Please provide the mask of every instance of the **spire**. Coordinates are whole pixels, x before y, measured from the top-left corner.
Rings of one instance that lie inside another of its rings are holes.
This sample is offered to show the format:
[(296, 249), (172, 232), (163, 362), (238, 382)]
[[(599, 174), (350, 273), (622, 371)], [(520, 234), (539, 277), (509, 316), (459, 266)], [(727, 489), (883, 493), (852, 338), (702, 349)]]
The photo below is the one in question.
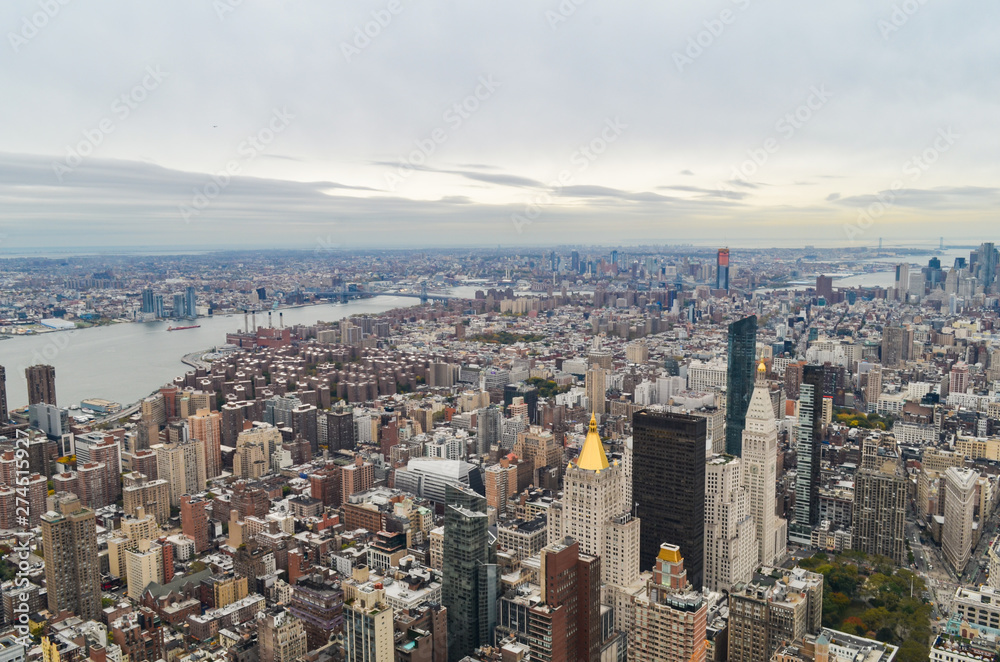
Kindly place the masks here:
[(609, 463), (600, 438), (597, 428), (596, 416), (592, 412), (592, 416), (585, 442), (577, 460), (576, 465), (578, 468), (598, 472), (609, 467)]

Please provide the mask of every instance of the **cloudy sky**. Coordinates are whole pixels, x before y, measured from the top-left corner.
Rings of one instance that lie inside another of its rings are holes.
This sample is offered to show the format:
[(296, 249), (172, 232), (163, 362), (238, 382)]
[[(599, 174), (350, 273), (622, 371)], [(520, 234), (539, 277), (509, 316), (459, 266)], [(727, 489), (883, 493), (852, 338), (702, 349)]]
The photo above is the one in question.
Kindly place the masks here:
[(982, 0), (843, 0), (827, 3), (754, 0), (667, 1), (551, 0), (497, 2), (418, 0), (170, 0), (5, 0), (0, 8), (0, 91), (0, 249), (11, 253), (39, 246), (339, 246), (530, 245), (560, 243), (857, 244), (994, 239), (1000, 190), (1000, 94), (997, 73), (999, 4)]

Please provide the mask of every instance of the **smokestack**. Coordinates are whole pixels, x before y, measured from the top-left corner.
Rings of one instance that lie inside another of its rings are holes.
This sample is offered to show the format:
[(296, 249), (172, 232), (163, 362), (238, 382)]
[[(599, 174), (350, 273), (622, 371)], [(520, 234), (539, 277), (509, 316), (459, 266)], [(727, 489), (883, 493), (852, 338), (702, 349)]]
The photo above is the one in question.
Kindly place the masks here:
[(279, 312), (279, 326), (282, 330), (283, 328), (283, 312)]
[(249, 333), (248, 313), (247, 309), (244, 309), (244, 329), (245, 333)]
[(269, 328), (273, 328), (272, 319), (272, 312), (268, 310), (268, 326)]
[(256, 323), (256, 310), (252, 311), (252, 319), (254, 332), (256, 333), (257, 328)]

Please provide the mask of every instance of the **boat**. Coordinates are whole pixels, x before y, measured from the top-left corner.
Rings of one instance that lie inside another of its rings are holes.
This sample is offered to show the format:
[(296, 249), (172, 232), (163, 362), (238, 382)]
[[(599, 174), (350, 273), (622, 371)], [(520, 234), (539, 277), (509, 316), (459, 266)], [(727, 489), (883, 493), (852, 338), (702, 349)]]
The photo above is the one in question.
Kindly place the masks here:
[(188, 326), (168, 327), (168, 331), (186, 330), (189, 329), (200, 328), (200, 325), (190, 325)]

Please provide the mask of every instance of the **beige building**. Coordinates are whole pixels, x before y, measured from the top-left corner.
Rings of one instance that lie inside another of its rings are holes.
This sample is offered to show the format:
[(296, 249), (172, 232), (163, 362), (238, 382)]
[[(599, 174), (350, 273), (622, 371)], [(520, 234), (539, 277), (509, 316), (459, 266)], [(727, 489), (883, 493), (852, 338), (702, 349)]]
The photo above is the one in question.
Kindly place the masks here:
[(250, 479), (259, 478), (270, 471), (270, 460), (274, 452), (282, 443), (281, 432), (276, 428), (267, 424), (258, 424), (239, 433), (236, 444), (236, 451), (234, 457), (234, 475), (240, 478)]
[(142, 474), (133, 473), (126, 475), (123, 490), (123, 508), (126, 515), (136, 516), (140, 509), (154, 517), (158, 525), (166, 524), (170, 515), (170, 488), (167, 481), (161, 479), (149, 480)]
[(302, 622), (290, 613), (280, 608), (274, 608), (259, 614), (257, 622), (259, 657), (261, 662), (294, 662), (303, 658), (307, 652), (307, 636)]
[(444, 534), (444, 527), (440, 526), (431, 530), (429, 534), (430, 558), (431, 567), (439, 572), (443, 570), (443, 556)]
[(628, 363), (645, 364), (649, 359), (649, 349), (645, 340), (638, 340), (628, 344), (625, 349), (626, 359)]
[(757, 566), (758, 550), (755, 522), (750, 515), (748, 489), (743, 483), (741, 458), (727, 455), (715, 455), (706, 462), (706, 477), (704, 565), (704, 587), (712, 591), (730, 591), (735, 584), (750, 582)]
[(146, 587), (151, 583), (164, 583), (164, 563), (162, 546), (157, 543), (147, 540), (138, 540), (134, 549), (128, 549), (124, 551), (128, 592), (129, 597), (138, 601)]
[(776, 566), (786, 557), (787, 542), (787, 522), (776, 515), (777, 427), (769, 388), (766, 381), (766, 365), (762, 362), (758, 367), (756, 385), (747, 411), (745, 426), (742, 437), (742, 462), (743, 483), (747, 489), (749, 501), (749, 511), (755, 526), (759, 565)]
[[(933, 483), (950, 467), (964, 467), (965, 458), (963, 454), (939, 449), (930, 448), (924, 451), (921, 461), (921, 470), (917, 478), (917, 509), (919, 517), (927, 522), (931, 516), (943, 514), (940, 510), (930, 511), (929, 505), (931, 500)], [(935, 504), (940, 504), (942, 500), (938, 499)]]
[[(596, 419), (592, 416), (586, 440), (576, 462), (570, 462), (565, 472), (562, 502), (553, 503), (549, 510), (548, 544), (555, 544), (570, 536), (579, 543), (582, 553), (615, 561), (601, 564), (601, 581), (610, 588), (605, 592), (619, 594), (639, 581), (639, 546), (640, 520), (631, 515), (631, 509), (625, 502), (624, 469), (616, 460), (614, 464), (609, 463), (597, 430)], [(624, 609), (615, 609), (616, 628), (625, 629), (629, 616)]]
[(221, 414), (205, 408), (197, 410), (195, 414), (188, 418), (191, 438), (198, 441), (203, 447), (206, 467), (206, 479), (212, 479), (222, 474), (221, 438)]
[(588, 369), (585, 378), (586, 395), (590, 412), (599, 413), (604, 416), (606, 408), (606, 379), (607, 371), (603, 368), (595, 366)]
[(976, 484), (979, 477), (978, 473), (970, 469), (951, 467), (945, 471), (944, 478), (945, 491), (944, 520), (942, 531), (942, 550), (946, 559), (958, 573), (963, 572), (969, 560), (973, 546), (974, 513), (976, 505)]
[(184, 494), (195, 494), (205, 489), (206, 481), (204, 449), (201, 444), (190, 440), (177, 443), (158, 444), (151, 447), (156, 452), (158, 478), (166, 481), (169, 487), (170, 506), (177, 508), (180, 504), (180, 497)]
[(996, 461), (1000, 459), (1000, 438), (970, 437), (960, 435), (956, 438), (954, 446), (956, 453), (961, 454), (973, 459), (984, 459)]
[(380, 583), (369, 583), (357, 587), (354, 593), (354, 600), (344, 606), (344, 646), (346, 662), (394, 662), (393, 611), (386, 602), (385, 591)]

